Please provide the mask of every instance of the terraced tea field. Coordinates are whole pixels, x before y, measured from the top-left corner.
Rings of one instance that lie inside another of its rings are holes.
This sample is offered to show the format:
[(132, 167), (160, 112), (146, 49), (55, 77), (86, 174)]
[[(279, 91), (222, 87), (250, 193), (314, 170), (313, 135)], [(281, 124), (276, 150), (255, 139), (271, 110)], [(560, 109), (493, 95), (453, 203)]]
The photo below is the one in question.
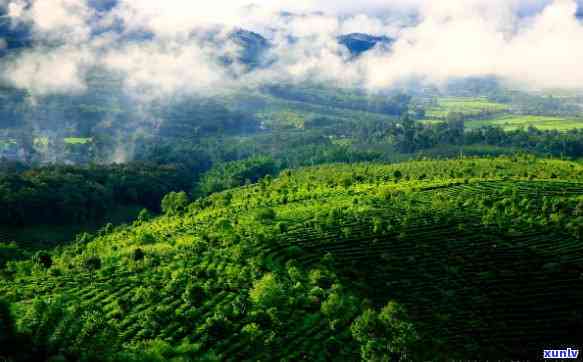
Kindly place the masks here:
[[(51, 251), (52, 265), (47, 269), (34, 260), (9, 264), (0, 281), (0, 297), (10, 302), (18, 323), (32, 330), (49, 355), (63, 353), (69, 343), (104, 349), (116, 360), (136, 355), (165, 359), (249, 361), (266, 360), (359, 360), (369, 353), (392, 353), (404, 360), (487, 359), (536, 359), (547, 346), (581, 347), (583, 339), (583, 240), (583, 167), (577, 163), (526, 158), (501, 158), (411, 162), (391, 165), (330, 165), (283, 172), (278, 178), (198, 199), (186, 210), (102, 232), (76, 244)], [(367, 336), (381, 344), (371, 348), (358, 334), (371, 310), (379, 310), (393, 300), (407, 310), (407, 319), (399, 315), (392, 338), (374, 327)], [(115, 352), (103, 347), (103, 339)]]

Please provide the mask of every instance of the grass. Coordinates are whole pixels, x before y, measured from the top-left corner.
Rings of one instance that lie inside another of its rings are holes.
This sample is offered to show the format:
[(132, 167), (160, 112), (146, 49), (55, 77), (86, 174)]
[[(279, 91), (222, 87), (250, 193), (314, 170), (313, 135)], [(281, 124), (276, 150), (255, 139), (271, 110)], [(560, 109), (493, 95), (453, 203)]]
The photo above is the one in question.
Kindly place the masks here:
[(15, 140), (9, 139), (7, 140), (0, 140), (0, 150), (6, 149), (14, 146), (18, 144), (17, 143)]
[(336, 138), (331, 140), (332, 144), (336, 144), (335, 145), (348, 147), (352, 145), (353, 144), (353, 140), (349, 139), (340, 139)]
[(49, 138), (47, 137), (38, 137), (34, 139), (34, 145), (38, 147), (44, 148), (48, 147), (49, 143)]
[(448, 157), (467, 156), (492, 156), (511, 155), (516, 153), (517, 149), (511, 147), (507, 147), (488, 145), (466, 145), (462, 146), (450, 145), (442, 145), (421, 151), (418, 153), (418, 157), (444, 158)]
[[(515, 115), (505, 114), (489, 119), (469, 120), (465, 121), (465, 129), (475, 129), (488, 126), (494, 126), (503, 128), (506, 132), (523, 128), (533, 127), (542, 130), (550, 130), (565, 131), (583, 128), (583, 119), (532, 115)], [(444, 120), (432, 118), (434, 119), (426, 119), (419, 121), (423, 124), (428, 125), (436, 125), (444, 122)]]
[(66, 138), (65, 137), (64, 142), (67, 144), (87, 144), (92, 142), (92, 138), (71, 137), (70, 137)]
[(509, 110), (509, 105), (493, 102), (485, 98), (453, 97), (449, 97), (447, 98), (440, 98), (437, 100), (437, 104), (427, 110), (426, 118), (435, 119), (442, 119), (446, 117), (448, 113), (453, 112), (461, 113), (465, 115), (479, 115), (483, 113), (495, 113), (504, 112)]
[(273, 128), (278, 127), (303, 128), (305, 120), (310, 114), (302, 114), (302, 112), (296, 112), (289, 110), (282, 109), (281, 111), (268, 111), (257, 114), (258, 118), (263, 121), (265, 125)]
[(531, 126), (541, 130), (550, 130), (567, 131), (567, 130), (583, 128), (583, 119), (566, 118), (530, 115), (505, 115), (494, 119), (482, 120), (472, 120), (465, 123), (466, 128), (472, 129), (487, 126), (498, 126), (508, 131), (523, 128), (527, 128)]

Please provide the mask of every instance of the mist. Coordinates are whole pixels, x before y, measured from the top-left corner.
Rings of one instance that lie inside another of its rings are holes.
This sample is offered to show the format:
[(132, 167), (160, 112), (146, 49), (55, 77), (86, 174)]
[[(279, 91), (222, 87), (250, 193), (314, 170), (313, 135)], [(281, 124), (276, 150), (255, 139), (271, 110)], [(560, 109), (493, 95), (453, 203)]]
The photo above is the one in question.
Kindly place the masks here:
[[(439, 86), (451, 78), (493, 76), (516, 86), (536, 89), (547, 88), (579, 89), (583, 81), (583, 48), (572, 46), (583, 38), (583, 24), (577, 19), (578, 3), (574, 0), (537, 1), (533, 0), (451, 0), (445, 1), (405, 0), (389, 1), (371, 0), (362, 2), (310, 0), (249, 3), (249, 0), (219, 1), (204, 4), (174, 0), (164, 2), (137, 0), (101, 1), (65, 0), (3, 0), (0, 4), (13, 24), (25, 24), (31, 27), (36, 46), (4, 57), (1, 62), (1, 79), (6, 83), (38, 95), (58, 93), (82, 93), (87, 87), (87, 74), (93, 70), (99, 69), (120, 78), (127, 93), (138, 98), (216, 92), (276, 82), (320, 81), (335, 86), (360, 87), (373, 92), (387, 89), (410, 79)], [(256, 32), (266, 38), (271, 46), (262, 56), (262, 66), (251, 69), (236, 59), (245, 50), (228, 35), (237, 28)], [(338, 41), (338, 36), (350, 33), (364, 33), (396, 39), (390, 49), (377, 47), (355, 58)], [(219, 60), (226, 57), (233, 59), (228, 65)]]

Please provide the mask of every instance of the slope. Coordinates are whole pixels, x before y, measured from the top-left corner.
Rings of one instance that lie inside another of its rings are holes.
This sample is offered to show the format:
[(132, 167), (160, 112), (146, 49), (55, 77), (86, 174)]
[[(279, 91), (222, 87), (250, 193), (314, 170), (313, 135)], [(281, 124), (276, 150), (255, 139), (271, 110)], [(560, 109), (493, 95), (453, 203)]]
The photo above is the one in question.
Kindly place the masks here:
[[(582, 339), (583, 251), (583, 166), (573, 162), (527, 158), (498, 158), (411, 162), (391, 165), (365, 164), (351, 165), (337, 164), (283, 172), (277, 179), (266, 178), (257, 184), (216, 194), (186, 206), (178, 197), (165, 216), (80, 237), (75, 245), (58, 248), (27, 261), (9, 263), (0, 282), (0, 297), (11, 304), (19, 335), (36, 355), (92, 360), (336, 360), (372, 359), (390, 355), (403, 360), (484, 359), (535, 358), (548, 346), (576, 347)], [(11, 352), (14, 359), (32, 358), (25, 350)]]

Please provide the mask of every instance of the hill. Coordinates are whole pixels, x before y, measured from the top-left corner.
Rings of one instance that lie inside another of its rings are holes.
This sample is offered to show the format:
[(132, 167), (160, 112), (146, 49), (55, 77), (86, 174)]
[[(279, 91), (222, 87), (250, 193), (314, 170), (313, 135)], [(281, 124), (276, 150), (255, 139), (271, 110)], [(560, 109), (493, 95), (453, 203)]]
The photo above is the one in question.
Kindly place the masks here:
[(343, 35), (338, 38), (339, 43), (347, 47), (347, 48), (353, 56), (356, 56), (366, 52), (372, 49), (378, 45), (389, 48), (396, 40), (385, 36), (376, 36), (367, 34), (359, 33), (352, 33), (350, 34)]
[(32, 44), (32, 37), (30, 29), (20, 24), (12, 24), (7, 16), (3, 13), (2, 6), (0, 6), (0, 58), (12, 51), (22, 48), (30, 47)]
[(476, 158), (440, 161), (418, 161), (396, 164), (334, 164), (283, 172), (276, 178), (265, 177), (258, 183), (218, 193), (191, 203), (180, 193), (169, 194), (161, 203), (166, 215), (151, 219), (143, 215), (130, 225), (104, 229), (95, 235), (80, 235), (75, 243), (37, 254), (29, 261), (9, 262), (0, 279), (0, 296), (11, 308), (0, 308), (5, 321), (10, 313), (15, 323), (4, 323), (0, 340), (14, 349), (3, 353), (16, 360), (58, 356), (73, 360), (324, 360), (378, 360), (392, 355), (396, 360), (491, 359), (535, 359), (545, 346), (575, 346), (583, 340), (583, 311), (579, 302), (583, 296), (583, 223), (583, 167), (579, 163), (546, 159), (508, 157), (491, 159)]

